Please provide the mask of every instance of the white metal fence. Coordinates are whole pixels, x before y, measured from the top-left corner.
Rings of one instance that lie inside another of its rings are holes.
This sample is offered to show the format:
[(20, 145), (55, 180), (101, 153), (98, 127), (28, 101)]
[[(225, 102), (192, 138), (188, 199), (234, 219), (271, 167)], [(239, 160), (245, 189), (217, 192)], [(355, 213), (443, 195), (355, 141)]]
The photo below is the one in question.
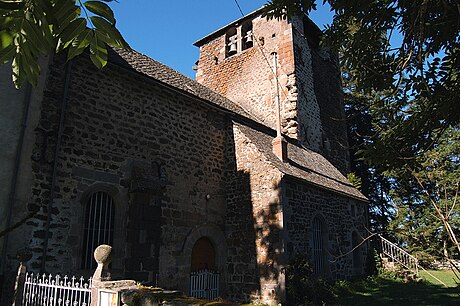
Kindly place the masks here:
[(70, 278), (66, 276), (62, 277), (58, 275), (54, 276), (50, 274), (49, 276), (30, 273), (26, 273), (22, 303), (23, 306), (89, 306), (91, 298), (91, 278), (86, 280), (82, 277), (79, 279), (73, 276)]
[(418, 260), (413, 256), (399, 247), (383, 237), (379, 235), (381, 242), (382, 253), (390, 258), (394, 261), (396, 261), (403, 265), (406, 269), (413, 270), (418, 275)]
[(220, 273), (208, 270), (202, 270), (200, 271), (190, 273), (190, 294), (192, 297), (209, 299), (210, 300), (217, 299), (219, 296), (219, 285)]

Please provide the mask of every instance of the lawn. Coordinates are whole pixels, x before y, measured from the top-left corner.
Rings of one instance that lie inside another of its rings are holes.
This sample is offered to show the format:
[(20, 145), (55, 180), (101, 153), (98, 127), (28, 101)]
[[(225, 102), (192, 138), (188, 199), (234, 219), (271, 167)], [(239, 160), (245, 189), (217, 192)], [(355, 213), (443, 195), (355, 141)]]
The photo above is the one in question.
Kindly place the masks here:
[(338, 298), (328, 305), (352, 305), (356, 306), (361, 305), (389, 305), (393, 306), (402, 305), (406, 306), (417, 305), (460, 305), (460, 290), (456, 288), (456, 283), (452, 278), (453, 274), (448, 271), (434, 271), (437, 277), (450, 286), (446, 288), (438, 282), (425, 273), (420, 276), (426, 280), (418, 283), (414, 282), (409, 283), (405, 283), (401, 280), (396, 278), (379, 276), (377, 277), (370, 277), (363, 280), (351, 283), (342, 283), (342, 286), (338, 286)]
[(424, 270), (420, 271), (419, 276), (427, 282), (428, 282), (434, 285), (439, 285), (443, 286), (444, 285), (437, 280), (438, 279), (441, 281), (449, 287), (456, 287), (457, 285), (454, 272), (450, 270), (444, 270), (438, 271), (434, 270), (422, 271)]

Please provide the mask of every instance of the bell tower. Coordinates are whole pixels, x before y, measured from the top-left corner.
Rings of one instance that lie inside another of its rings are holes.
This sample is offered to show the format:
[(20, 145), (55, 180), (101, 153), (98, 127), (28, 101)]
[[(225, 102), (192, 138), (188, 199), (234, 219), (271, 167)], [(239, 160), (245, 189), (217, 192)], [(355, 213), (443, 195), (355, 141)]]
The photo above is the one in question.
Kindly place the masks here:
[[(277, 119), (277, 97), (279, 98), (281, 131), (282, 135), (298, 140), (301, 145), (324, 155), (340, 170), (345, 173), (349, 168), (348, 146), (341, 84), (337, 58), (333, 53), (319, 47), (321, 31), (307, 16), (301, 15), (286, 19), (267, 19), (261, 16), (263, 12), (262, 8), (221, 28), (194, 43), (200, 50), (196, 76), (197, 81), (233, 101), (271, 128), (276, 129)], [(276, 70), (271, 55), (277, 53)]]

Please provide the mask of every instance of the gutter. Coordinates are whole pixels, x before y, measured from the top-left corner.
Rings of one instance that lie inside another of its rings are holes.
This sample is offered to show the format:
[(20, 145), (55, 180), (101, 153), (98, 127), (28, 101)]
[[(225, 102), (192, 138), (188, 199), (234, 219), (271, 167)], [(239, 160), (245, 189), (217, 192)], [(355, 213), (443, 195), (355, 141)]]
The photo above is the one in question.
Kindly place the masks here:
[(46, 260), (48, 251), (49, 239), (49, 235), (53, 203), (55, 195), (55, 191), (57, 172), (59, 153), (61, 148), (63, 131), (64, 129), (65, 114), (67, 106), (67, 101), (70, 82), (72, 61), (66, 62), (65, 71), (64, 91), (61, 103), (62, 107), (61, 108), (60, 118), (58, 132), (55, 150), (53, 166), (49, 201), (47, 207), (47, 216), (45, 228), (45, 234), (43, 250), (42, 254), (41, 267), (41, 273), (44, 273), (46, 269)]

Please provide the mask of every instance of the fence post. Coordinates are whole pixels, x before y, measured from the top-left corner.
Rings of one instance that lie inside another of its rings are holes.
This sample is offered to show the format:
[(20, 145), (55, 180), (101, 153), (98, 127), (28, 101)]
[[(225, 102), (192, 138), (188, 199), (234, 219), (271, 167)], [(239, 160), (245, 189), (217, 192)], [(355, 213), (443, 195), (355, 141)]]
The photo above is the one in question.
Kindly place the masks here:
[(19, 250), (16, 256), (19, 261), (20, 262), (16, 279), (15, 283), (14, 294), (14, 300), (12, 306), (21, 306), (22, 304), (22, 299), (24, 292), (25, 281), (27, 270), (27, 262), (31, 259), (32, 255), (32, 253), (27, 249), (21, 249), (23, 250)]
[(108, 245), (100, 245), (95, 249), (94, 253), (94, 257), (98, 265), (94, 273), (92, 278), (91, 295), (91, 306), (98, 306), (98, 290), (100, 287), (102, 282), (105, 281), (110, 280), (110, 274), (108, 271), (108, 266), (111, 260), (110, 255), (112, 247)]

